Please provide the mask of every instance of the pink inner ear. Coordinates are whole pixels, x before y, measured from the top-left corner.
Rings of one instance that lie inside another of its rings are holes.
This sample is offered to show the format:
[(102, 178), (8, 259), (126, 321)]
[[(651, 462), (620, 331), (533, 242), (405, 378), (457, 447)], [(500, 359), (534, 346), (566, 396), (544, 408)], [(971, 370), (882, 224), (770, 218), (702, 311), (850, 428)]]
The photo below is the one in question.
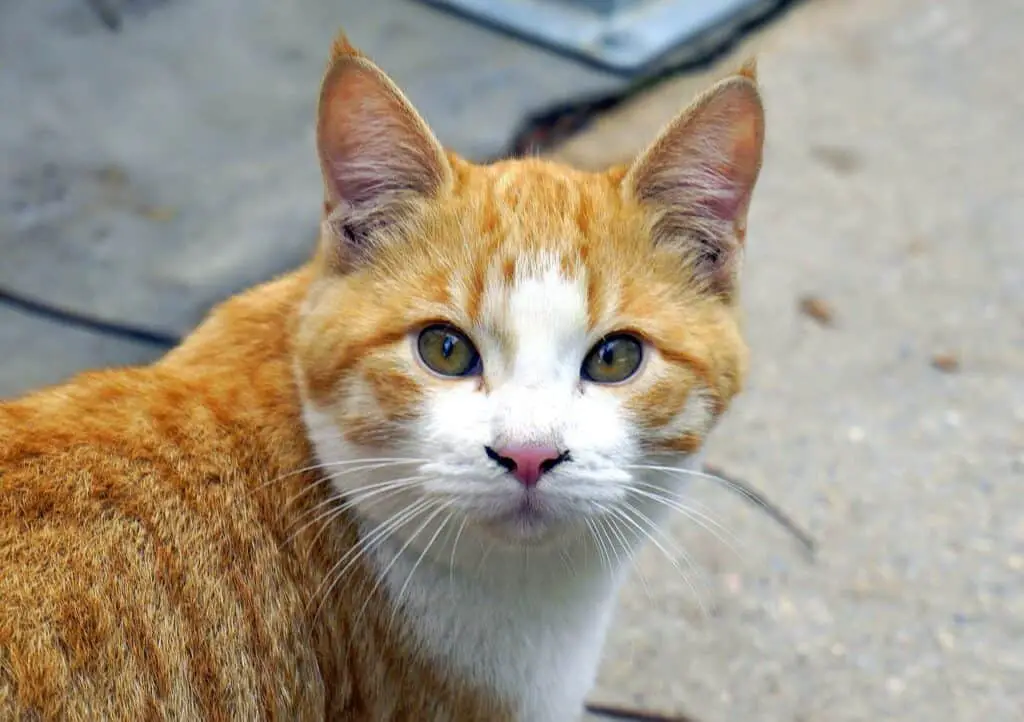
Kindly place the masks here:
[(686, 216), (741, 223), (760, 168), (763, 118), (756, 87), (747, 80), (723, 82), (673, 123), (638, 162), (631, 172), (634, 191), (638, 198), (660, 205), (666, 211)]
[(318, 146), (329, 202), (368, 210), (386, 205), (402, 194), (432, 194), (443, 183), (444, 171), (440, 147), (418, 115), (385, 76), (366, 61), (345, 57), (328, 75), (321, 93)]
[(736, 220), (747, 200), (747, 195), (742, 184), (734, 180), (735, 170), (730, 164), (723, 163), (717, 165), (712, 173), (708, 173), (709, 182), (706, 187), (693, 189), (689, 191), (699, 197), (698, 203), (706, 216), (720, 221), (732, 221)]
[(747, 79), (734, 79), (722, 82), (674, 121), (656, 142), (638, 160), (627, 176), (629, 186), (635, 198), (655, 212), (654, 241), (675, 248), (692, 262), (695, 275), (708, 283), (708, 289), (729, 298), (734, 291), (735, 273), (744, 236), (746, 211), (760, 168), (763, 128), (763, 116), (756, 86)]

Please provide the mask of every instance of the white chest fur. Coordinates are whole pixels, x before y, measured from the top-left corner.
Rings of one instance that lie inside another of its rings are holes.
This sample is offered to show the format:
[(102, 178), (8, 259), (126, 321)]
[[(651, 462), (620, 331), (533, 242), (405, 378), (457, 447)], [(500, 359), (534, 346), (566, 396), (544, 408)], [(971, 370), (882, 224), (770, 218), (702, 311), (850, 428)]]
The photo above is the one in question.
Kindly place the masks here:
[(424, 559), (409, 578), (419, 554), (403, 554), (393, 563), (397, 548), (381, 548), (375, 555), (382, 571), (390, 564), (384, 582), (394, 598), (401, 592), (401, 609), (408, 625), (428, 655), (452, 673), (481, 685), (513, 706), (520, 722), (573, 722), (581, 715), (584, 698), (594, 681), (621, 574), (608, 572), (597, 564), (567, 565), (555, 554), (553, 559), (523, 554), (488, 554), (482, 561), (479, 573), (470, 575)]

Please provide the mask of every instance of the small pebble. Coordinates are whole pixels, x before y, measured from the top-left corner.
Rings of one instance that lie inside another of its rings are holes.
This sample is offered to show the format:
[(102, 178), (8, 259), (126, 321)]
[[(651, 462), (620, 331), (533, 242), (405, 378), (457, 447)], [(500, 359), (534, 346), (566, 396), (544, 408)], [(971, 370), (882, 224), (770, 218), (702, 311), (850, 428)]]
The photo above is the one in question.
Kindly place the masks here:
[(945, 651), (950, 651), (956, 648), (956, 638), (949, 630), (941, 629), (936, 632), (936, 638), (939, 644)]
[(780, 597), (777, 602), (778, 617), (783, 618), (793, 618), (796, 613), (796, 608), (790, 599), (786, 597)]
[(905, 681), (897, 677), (889, 677), (886, 681), (886, 687), (890, 694), (894, 696), (899, 696), (905, 691), (906, 687)]
[(970, 549), (984, 554), (991, 553), (994, 548), (994, 544), (992, 540), (987, 538), (982, 537), (971, 540), (968, 545)]

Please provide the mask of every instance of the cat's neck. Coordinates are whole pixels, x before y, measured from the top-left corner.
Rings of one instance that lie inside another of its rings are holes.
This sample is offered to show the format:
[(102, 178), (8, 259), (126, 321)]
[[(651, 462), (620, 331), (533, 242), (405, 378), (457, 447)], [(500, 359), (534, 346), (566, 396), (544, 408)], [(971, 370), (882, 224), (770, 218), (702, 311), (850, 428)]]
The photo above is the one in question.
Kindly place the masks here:
[(517, 712), (517, 719), (533, 722), (559, 722), (577, 717), (580, 701), (594, 682), (601, 649), (626, 563), (607, 562), (580, 544), (568, 554), (537, 549), (454, 548), (441, 541), (428, 557), (397, 540), (378, 546), (371, 561), (403, 624), (426, 654), (451, 671), (495, 692)]

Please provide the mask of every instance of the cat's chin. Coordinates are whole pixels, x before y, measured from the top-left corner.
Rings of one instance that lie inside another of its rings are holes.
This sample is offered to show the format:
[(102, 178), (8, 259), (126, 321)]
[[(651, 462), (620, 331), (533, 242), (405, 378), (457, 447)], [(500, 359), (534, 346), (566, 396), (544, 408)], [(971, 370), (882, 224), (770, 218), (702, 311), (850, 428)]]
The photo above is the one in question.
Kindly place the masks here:
[(485, 519), (478, 520), (477, 525), (487, 536), (509, 547), (535, 548), (556, 546), (564, 542), (576, 525), (546, 509), (525, 502), (512, 509)]

